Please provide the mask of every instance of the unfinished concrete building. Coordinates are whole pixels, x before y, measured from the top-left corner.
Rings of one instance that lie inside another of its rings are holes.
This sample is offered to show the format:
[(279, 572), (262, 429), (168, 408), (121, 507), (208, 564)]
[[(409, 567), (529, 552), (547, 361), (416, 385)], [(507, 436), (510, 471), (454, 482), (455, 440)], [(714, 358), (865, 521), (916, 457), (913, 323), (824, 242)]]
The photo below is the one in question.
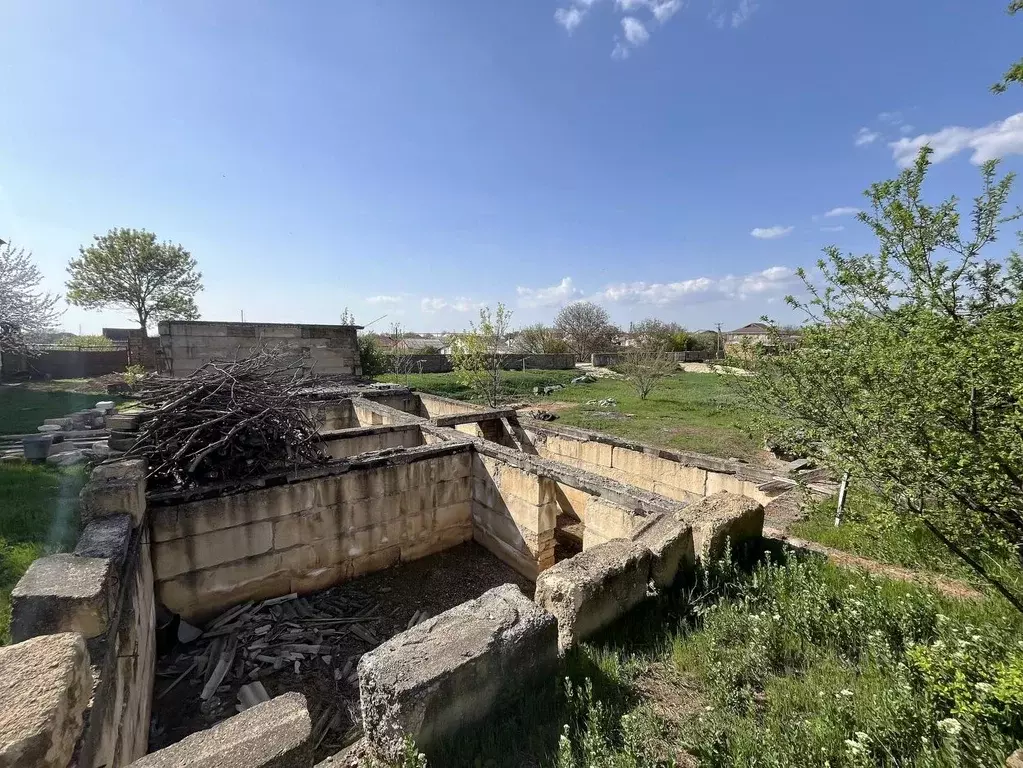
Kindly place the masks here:
[[(313, 766), (360, 731), (376, 754), (395, 758), (408, 735), (426, 750), (550, 676), (563, 650), (612, 623), (658, 588), (667, 588), (699, 560), (761, 537), (765, 507), (797, 503), (794, 478), (743, 463), (657, 449), (604, 435), (525, 420), (509, 409), (485, 409), (388, 385), (325, 388), (308, 399), (332, 461), (251, 481), (243, 487), (213, 486), (181, 492), (148, 492), (145, 467), (140, 460), (111, 461), (96, 468), (82, 495), (83, 531), (75, 553), (47, 556), (34, 563), (13, 592), (12, 646), (0, 651), (7, 692), (0, 725), (0, 766)], [(131, 436), (136, 416), (111, 416), (113, 436)], [(168, 644), (165, 614), (183, 622)]]

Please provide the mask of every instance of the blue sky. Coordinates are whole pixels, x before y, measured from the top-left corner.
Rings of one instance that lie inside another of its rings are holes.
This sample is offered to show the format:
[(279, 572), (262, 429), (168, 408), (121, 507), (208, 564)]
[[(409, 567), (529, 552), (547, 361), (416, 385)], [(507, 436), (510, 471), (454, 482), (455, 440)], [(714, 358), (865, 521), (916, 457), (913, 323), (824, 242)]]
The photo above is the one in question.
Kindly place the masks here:
[[(813, 263), (828, 242), (856, 251), (872, 245), (860, 224), (835, 209), (858, 207), (867, 184), (888, 177), (926, 139), (939, 149), (931, 190), (935, 196), (976, 192), (976, 161), (1003, 154), (1006, 169), (1018, 171), (1023, 150), (1023, 88), (995, 97), (987, 88), (1021, 53), (1022, 20), (1006, 16), (1006, 0), (415, 0), (94, 2), (9, 3), (0, 36), (0, 236), (32, 250), (52, 290), (62, 290), (65, 264), (92, 235), (117, 226), (145, 228), (188, 248), (199, 261), (207, 285), (198, 302), (205, 318), (334, 323), (345, 305), (364, 323), (384, 314), (418, 331), (464, 328), (480, 303), (506, 302), (520, 324), (551, 319), (559, 306), (578, 297), (598, 300), (622, 323), (657, 315), (694, 328), (743, 325), (765, 312), (787, 319), (779, 299), (792, 289), (791, 269)], [(130, 325), (122, 313), (68, 310), (63, 325), (71, 330)]]

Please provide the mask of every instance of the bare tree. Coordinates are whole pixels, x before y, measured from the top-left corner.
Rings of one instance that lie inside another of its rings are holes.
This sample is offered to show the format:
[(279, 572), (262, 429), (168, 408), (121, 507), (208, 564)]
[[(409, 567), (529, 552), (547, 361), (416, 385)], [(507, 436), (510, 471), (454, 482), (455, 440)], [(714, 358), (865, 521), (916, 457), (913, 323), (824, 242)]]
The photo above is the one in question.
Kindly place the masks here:
[(664, 343), (653, 341), (634, 347), (621, 355), (619, 363), (614, 368), (623, 375), (636, 391), (641, 400), (645, 400), (663, 379), (678, 372), (679, 368), (673, 351)]
[(564, 353), (569, 351), (569, 347), (562, 334), (554, 328), (540, 323), (524, 327), (516, 334), (513, 344), (517, 352), (528, 354), (549, 354)]
[(572, 351), (581, 356), (610, 349), (614, 344), (618, 329), (611, 324), (608, 312), (603, 308), (591, 302), (575, 302), (564, 307), (559, 313), (555, 321), (555, 328), (564, 334)]
[(41, 290), (42, 275), (32, 260), (31, 253), (0, 240), (0, 352), (25, 351), (25, 343), (33, 337), (52, 330), (64, 311), (55, 308), (60, 297)]
[(406, 386), (409, 386), (409, 377), (415, 366), (412, 350), (407, 340), (408, 334), (399, 323), (394, 323), (390, 328), (387, 334), (390, 349), (388, 357), (390, 364), (390, 369), (394, 374), (404, 377)]

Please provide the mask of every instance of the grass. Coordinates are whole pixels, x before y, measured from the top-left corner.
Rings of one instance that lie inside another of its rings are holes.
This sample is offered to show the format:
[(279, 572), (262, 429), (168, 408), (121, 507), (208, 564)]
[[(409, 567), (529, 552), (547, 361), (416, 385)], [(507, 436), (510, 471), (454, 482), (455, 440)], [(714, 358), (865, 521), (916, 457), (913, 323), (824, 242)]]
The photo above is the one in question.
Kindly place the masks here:
[[(764, 457), (760, 447), (744, 430), (745, 411), (740, 394), (729, 377), (715, 374), (686, 373), (666, 379), (645, 401), (640, 399), (626, 381), (603, 378), (592, 384), (572, 385), (568, 382), (579, 374), (575, 371), (511, 371), (505, 378), (505, 395), (508, 400), (533, 402), (539, 409), (550, 405), (559, 415), (558, 424), (602, 431), (627, 439), (673, 449), (755, 461)], [(413, 375), (407, 378), (409, 385), (424, 392), (468, 400), (469, 394), (453, 373)], [(547, 396), (533, 396), (533, 387), (561, 384), (565, 388)], [(587, 406), (587, 401), (609, 399), (618, 401), (615, 407)], [(383, 376), (379, 380), (405, 383), (405, 377)]]
[(679, 589), (638, 609), (608, 632), (570, 654), (559, 671), (569, 682), (542, 698), (536, 691), (486, 725), (468, 733), (431, 758), (430, 765), (547, 766), (554, 768), (649, 768), (672, 765), (731, 766), (998, 766), (1023, 738), (1023, 647), (1017, 640), (1023, 619), (995, 597), (968, 601), (945, 598), (927, 589), (809, 560), (784, 564), (763, 564), (745, 575), (727, 566), (691, 589)]
[(69, 550), (74, 546), (78, 533), (78, 494), (86, 479), (86, 471), (81, 468), (56, 469), (48, 466), (22, 463), (1, 463), (0, 468), (0, 643), (9, 643), (10, 592), (33, 560), (45, 554)]
[(53, 380), (43, 384), (29, 383), (13, 385), (0, 385), (0, 435), (34, 433), (44, 419), (63, 416), (81, 410), (94, 407), (97, 401), (103, 399), (121, 399), (106, 396), (104, 391), (90, 385), (90, 380)]

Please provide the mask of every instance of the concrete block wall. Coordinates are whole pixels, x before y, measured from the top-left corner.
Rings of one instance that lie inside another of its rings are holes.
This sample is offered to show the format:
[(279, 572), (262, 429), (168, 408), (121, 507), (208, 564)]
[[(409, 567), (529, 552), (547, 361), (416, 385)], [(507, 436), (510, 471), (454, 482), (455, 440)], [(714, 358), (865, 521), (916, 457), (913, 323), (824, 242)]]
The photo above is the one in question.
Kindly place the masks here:
[(425, 444), (421, 427), (415, 424), (406, 424), (402, 425), (387, 425), (375, 427), (360, 427), (321, 433), (327, 453), (334, 459), (350, 457), (370, 452), (396, 448), (411, 448)]
[(359, 427), (361, 424), (355, 412), (351, 399), (343, 399), (334, 401), (320, 401), (312, 403), (305, 409), (316, 424), (320, 432)]
[(277, 345), (284, 346), (302, 356), (304, 364), (311, 367), (316, 374), (357, 376), (361, 374), (356, 332), (359, 326), (189, 321), (167, 321), (159, 323), (160, 345), (162, 360), (168, 374), (178, 377), (186, 376), (210, 360), (229, 360), (247, 356), (253, 351), (265, 345)]
[(554, 480), (511, 465), (498, 458), (474, 453), (472, 465), (472, 509), (473, 535), (476, 541), (524, 575), (534, 580), (540, 572), (554, 564), (555, 548), (555, 529), (559, 508)]
[(757, 488), (775, 477), (771, 471), (743, 463), (697, 454), (674, 452), (573, 429), (539, 427), (534, 424), (526, 430), (538, 454), (542, 457), (563, 463), (680, 501), (694, 502), (714, 493), (725, 491), (749, 498), (766, 505), (783, 491), (762, 492)]
[(324, 474), (277, 487), (153, 508), (151, 519), (156, 592), (165, 606), (197, 623), (235, 603), (295, 592), (305, 593), (451, 547), (472, 539), (472, 513), (470, 499), (471, 445), (422, 446), (391, 457), (352, 460), (349, 466), (324, 468)]
[(69, 632), (77, 633), (84, 639), (95, 678), (84, 730), (75, 738), (78, 753), (77, 766), (125, 766), (147, 751), (156, 649), (153, 578), (146, 524), (145, 467), (140, 460), (105, 463), (94, 470), (80, 498), (84, 526), (74, 553), (47, 556), (34, 562), (13, 591), (11, 630), (14, 642)]

